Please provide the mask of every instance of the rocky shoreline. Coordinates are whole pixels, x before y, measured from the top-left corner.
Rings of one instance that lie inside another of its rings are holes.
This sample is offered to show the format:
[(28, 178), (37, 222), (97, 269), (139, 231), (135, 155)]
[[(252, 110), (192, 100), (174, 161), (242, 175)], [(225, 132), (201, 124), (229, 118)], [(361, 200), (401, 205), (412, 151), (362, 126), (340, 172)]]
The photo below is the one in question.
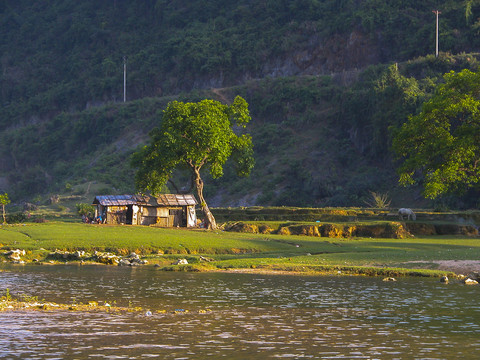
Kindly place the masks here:
[[(108, 265), (129, 266), (147, 265), (149, 261), (141, 259), (139, 255), (133, 252), (126, 256), (122, 257), (109, 252), (102, 252), (96, 251), (92, 254), (84, 251), (78, 251), (72, 252), (57, 250), (48, 254), (45, 260), (50, 263), (54, 263), (58, 261), (66, 262), (71, 261), (76, 261), (81, 263), (92, 262)], [(3, 255), (6, 259), (15, 264), (25, 264), (24, 256), (26, 255), (25, 250), (15, 249), (3, 253)], [(39, 262), (39, 259), (33, 259), (33, 262)]]

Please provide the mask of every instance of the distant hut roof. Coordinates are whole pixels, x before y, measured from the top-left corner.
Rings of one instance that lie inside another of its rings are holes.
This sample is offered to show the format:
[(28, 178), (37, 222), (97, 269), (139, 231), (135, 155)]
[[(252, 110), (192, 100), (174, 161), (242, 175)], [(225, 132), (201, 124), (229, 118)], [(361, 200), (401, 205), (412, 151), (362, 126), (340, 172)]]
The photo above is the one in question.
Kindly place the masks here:
[(196, 205), (197, 203), (196, 199), (195, 198), (192, 194), (163, 194), (156, 198), (152, 198), (157, 202), (158, 205), (179, 206)]
[(93, 202), (94, 205), (99, 204), (103, 206), (124, 206), (131, 205), (154, 206), (181, 206), (196, 205), (197, 202), (192, 194), (163, 194), (157, 197), (138, 195), (108, 195), (96, 196)]
[(96, 196), (93, 202), (94, 205), (99, 204), (103, 206), (120, 206), (133, 205), (138, 203), (137, 196), (135, 195), (103, 195), (101, 196)]

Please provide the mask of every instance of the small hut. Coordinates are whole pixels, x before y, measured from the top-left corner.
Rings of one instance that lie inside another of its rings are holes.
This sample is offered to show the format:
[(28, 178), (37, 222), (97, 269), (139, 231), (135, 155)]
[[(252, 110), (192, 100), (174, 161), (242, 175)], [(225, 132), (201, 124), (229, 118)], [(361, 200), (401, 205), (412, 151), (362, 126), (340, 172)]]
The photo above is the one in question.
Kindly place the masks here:
[(93, 202), (96, 218), (101, 218), (103, 223), (112, 224), (153, 225), (165, 227), (191, 227), (196, 226), (196, 217), (195, 206), (197, 203), (193, 195), (189, 194), (163, 194), (157, 197), (140, 195), (110, 195), (96, 196)]

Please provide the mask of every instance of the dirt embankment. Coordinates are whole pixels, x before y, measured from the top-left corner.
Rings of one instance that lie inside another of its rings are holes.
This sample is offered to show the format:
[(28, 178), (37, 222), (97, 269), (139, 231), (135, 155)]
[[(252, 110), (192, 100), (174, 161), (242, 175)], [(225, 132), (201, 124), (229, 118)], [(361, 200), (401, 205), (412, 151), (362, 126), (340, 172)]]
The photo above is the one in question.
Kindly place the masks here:
[(457, 235), (476, 236), (480, 235), (477, 227), (472, 225), (454, 224), (434, 224), (422, 223), (410, 222), (406, 224), (406, 228), (411, 234), (416, 235)]
[(394, 238), (404, 238), (411, 237), (411, 234), (405, 229), (404, 225), (398, 222), (392, 222), (380, 224), (347, 225), (341, 224), (320, 224), (316, 225), (298, 224), (288, 224), (280, 225), (278, 229), (274, 229), (265, 224), (253, 224), (241, 222), (225, 225), (225, 230), (229, 231), (249, 233), (274, 234), (285, 235), (299, 235), (334, 238), (365, 237)]
[(388, 238), (402, 239), (419, 235), (454, 235), (479, 236), (478, 228), (472, 225), (450, 224), (439, 224), (391, 222), (368, 224), (356, 224), (352, 225), (344, 224), (330, 224), (332, 223), (314, 225), (308, 224), (282, 224), (275, 230), (267, 224), (254, 224), (240, 221), (240, 222), (229, 223), (225, 224), (224, 229), (228, 231), (248, 233), (273, 234), (286, 235), (300, 235), (321, 237), (338, 238), (363, 237)]

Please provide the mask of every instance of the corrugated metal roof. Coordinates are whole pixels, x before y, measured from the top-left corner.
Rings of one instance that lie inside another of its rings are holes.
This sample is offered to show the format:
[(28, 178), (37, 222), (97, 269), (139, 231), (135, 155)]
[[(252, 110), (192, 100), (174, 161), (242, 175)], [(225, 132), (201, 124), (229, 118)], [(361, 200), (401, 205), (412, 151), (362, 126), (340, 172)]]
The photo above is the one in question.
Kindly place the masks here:
[(158, 205), (179, 206), (196, 205), (197, 203), (193, 195), (189, 194), (163, 194), (156, 198)]
[(103, 206), (123, 206), (137, 204), (138, 201), (135, 195), (104, 195), (100, 196), (96, 196), (93, 202), (93, 204), (100, 204)]
[(196, 205), (197, 203), (193, 195), (191, 194), (163, 194), (158, 197), (145, 196), (139, 195), (106, 195), (96, 196), (93, 202), (94, 205), (99, 204), (103, 206), (123, 206), (132, 205), (155, 206), (179, 206)]

